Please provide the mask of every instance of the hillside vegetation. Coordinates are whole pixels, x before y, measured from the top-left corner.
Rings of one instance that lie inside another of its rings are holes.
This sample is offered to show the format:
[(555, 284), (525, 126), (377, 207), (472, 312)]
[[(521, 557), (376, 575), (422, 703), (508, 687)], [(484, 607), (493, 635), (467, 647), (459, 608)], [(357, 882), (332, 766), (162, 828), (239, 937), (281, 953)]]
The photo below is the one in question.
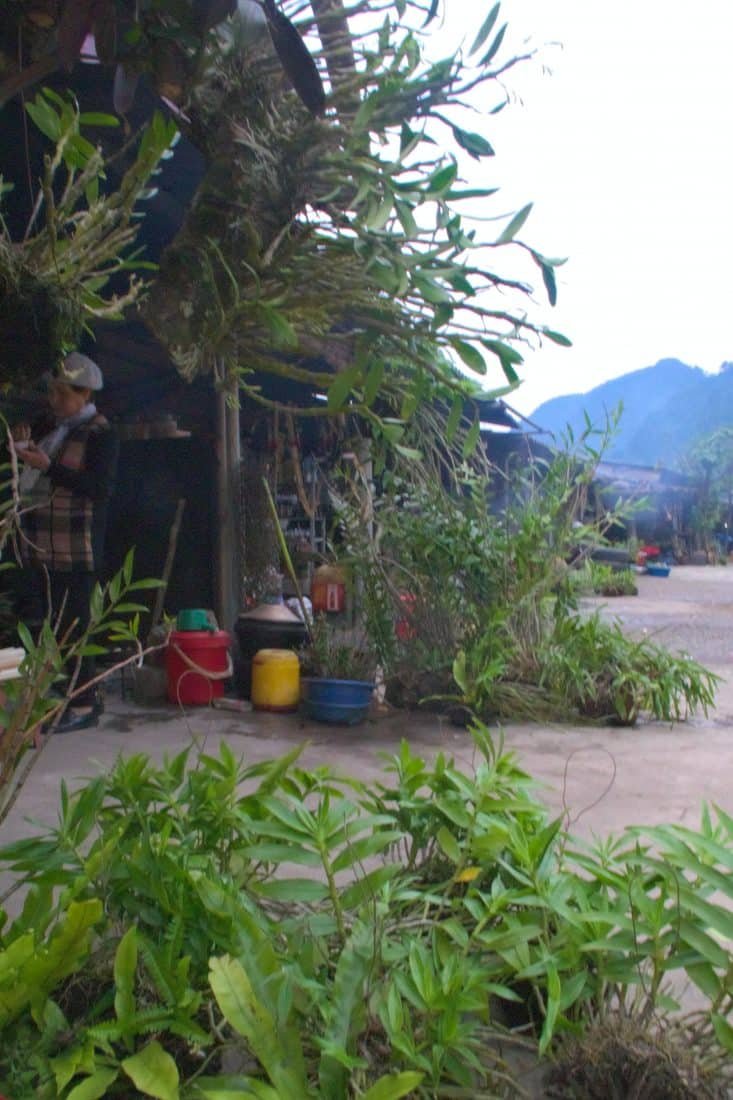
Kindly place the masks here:
[(568, 395), (548, 400), (535, 410), (530, 418), (549, 433), (559, 435), (569, 425), (577, 435), (584, 427), (584, 412), (595, 423), (599, 423), (622, 402), (624, 410), (617, 435), (610, 445), (606, 457), (612, 460), (648, 465), (674, 466), (696, 440), (733, 423), (733, 364), (724, 364), (719, 374), (710, 374), (673, 358), (666, 358), (649, 367), (630, 372), (596, 387), (586, 393)]

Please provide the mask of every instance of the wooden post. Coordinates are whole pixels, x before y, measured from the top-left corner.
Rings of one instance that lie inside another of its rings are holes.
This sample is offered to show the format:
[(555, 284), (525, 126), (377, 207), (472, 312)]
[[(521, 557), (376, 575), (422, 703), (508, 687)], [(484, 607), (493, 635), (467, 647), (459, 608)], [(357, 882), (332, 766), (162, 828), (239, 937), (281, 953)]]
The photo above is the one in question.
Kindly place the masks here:
[(222, 388), (217, 395), (217, 554), (216, 569), (216, 615), (221, 628), (230, 630), (241, 607), (241, 570), (239, 561), (240, 499), (241, 457), (239, 427), (239, 408), (236, 402), (236, 387), (233, 383), (228, 392)]

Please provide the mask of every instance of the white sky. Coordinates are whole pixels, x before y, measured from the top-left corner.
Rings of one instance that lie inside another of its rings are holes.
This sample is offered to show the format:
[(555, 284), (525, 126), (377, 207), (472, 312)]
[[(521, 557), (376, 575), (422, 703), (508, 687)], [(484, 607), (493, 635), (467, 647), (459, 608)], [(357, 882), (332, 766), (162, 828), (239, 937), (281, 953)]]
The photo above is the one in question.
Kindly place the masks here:
[[(504, 0), (500, 19), (510, 22), (502, 56), (521, 48), (526, 39), (539, 48), (539, 57), (507, 75), (508, 87), (520, 98), (498, 115), (472, 126), (490, 139), (498, 156), (472, 164), (473, 182), (501, 186), (500, 196), (488, 201), (494, 213), (535, 202), (521, 237), (550, 257), (568, 256), (568, 263), (558, 271), (558, 303), (553, 311), (540, 293), (532, 316), (571, 337), (574, 347), (561, 350), (550, 343), (526, 355), (523, 385), (508, 400), (526, 413), (550, 396), (587, 390), (603, 381), (671, 355), (710, 371), (733, 356), (733, 92), (733, 6), (726, 0), (700, 0), (693, 6), (678, 0), (618, 0), (613, 5), (585, 0)], [(445, 39), (465, 32), (469, 45), (492, 3), (474, 0), (450, 0), (447, 27), (435, 33)]]

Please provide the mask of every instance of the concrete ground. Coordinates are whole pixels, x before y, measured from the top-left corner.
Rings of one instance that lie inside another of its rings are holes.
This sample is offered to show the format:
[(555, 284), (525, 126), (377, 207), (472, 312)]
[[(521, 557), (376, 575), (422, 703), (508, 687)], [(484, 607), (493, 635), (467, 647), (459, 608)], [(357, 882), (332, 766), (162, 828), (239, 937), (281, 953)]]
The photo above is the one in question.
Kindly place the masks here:
[[(686, 650), (722, 676), (715, 713), (672, 726), (651, 721), (633, 729), (508, 724), (503, 731), (506, 747), (517, 752), (523, 767), (538, 780), (540, 795), (554, 812), (566, 808), (576, 833), (588, 836), (621, 830), (625, 825), (665, 822), (697, 823), (702, 802), (708, 800), (733, 813), (733, 566), (729, 567), (677, 567), (667, 579), (639, 576), (639, 597), (606, 601), (604, 614), (616, 614), (633, 633), (649, 632), (670, 648)], [(170, 705), (142, 708), (120, 697), (119, 685), (108, 686), (105, 713), (97, 729), (52, 737), (0, 831), (0, 845), (36, 831), (35, 822), (55, 820), (61, 778), (73, 785), (111, 764), (119, 753), (145, 752), (157, 757), (180, 750), (192, 741), (212, 752), (223, 738), (250, 762), (276, 756), (305, 741), (302, 763), (307, 766), (327, 763), (344, 772), (367, 779), (381, 770), (380, 754), (394, 752), (401, 738), (408, 738), (415, 750), (430, 754), (442, 749), (470, 767), (473, 751), (470, 736), (441, 717), (396, 713), (352, 729), (303, 722), (297, 717), (194, 708), (185, 715)]]

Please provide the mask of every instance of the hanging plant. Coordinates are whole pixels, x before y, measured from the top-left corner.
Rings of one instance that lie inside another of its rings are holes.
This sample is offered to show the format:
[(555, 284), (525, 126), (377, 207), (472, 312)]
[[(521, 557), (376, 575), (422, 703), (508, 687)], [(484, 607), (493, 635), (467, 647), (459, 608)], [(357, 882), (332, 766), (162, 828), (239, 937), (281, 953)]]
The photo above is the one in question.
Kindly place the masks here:
[[(554, 305), (556, 260), (547, 259), (522, 240), (531, 207), (491, 215), (494, 187), (467, 188), (461, 181), (461, 159), (470, 156), (488, 169), (495, 152), (487, 137), (465, 127), (468, 95), (482, 85), (492, 111), (507, 101), (502, 75), (522, 58), (495, 61), (507, 30), (486, 19), (470, 51), (430, 64), (422, 53), (423, 25), (437, 17), (440, 5), (414, 2), (380, 4), (366, 0), (344, 46), (343, 5), (313, 5), (322, 47), (315, 59), (328, 67), (332, 83), (326, 117), (305, 113), (283, 85), (280, 65), (261, 37), (242, 48), (222, 40), (210, 50), (210, 66), (188, 102), (183, 126), (209, 166), (179, 236), (161, 259), (161, 270), (145, 306), (145, 318), (186, 379), (209, 373), (266, 406), (277, 405), (260, 382), (264, 375), (287, 379), (307, 387), (315, 397), (307, 407), (297, 397), (299, 416), (335, 416), (347, 411), (368, 421), (372, 433), (413, 454), (406, 427), (419, 407), (432, 403), (445, 411), (442, 428), (469, 454), (479, 444), (480, 418), (465, 412), (467, 399), (502, 395), (518, 385), (522, 343), (569, 340), (529, 318), (525, 306), (533, 285), (502, 272), (500, 256), (508, 252), (527, 260), (527, 275), (537, 274)], [(310, 36), (315, 23), (293, 0), (282, 4)], [(465, 201), (481, 201), (482, 239)], [(489, 394), (482, 389), (492, 370), (500, 377)], [(495, 219), (502, 223), (487, 236), (484, 227)]]
[[(105, 190), (107, 160), (102, 151), (84, 136), (86, 125), (117, 126), (114, 116), (81, 114), (75, 101), (45, 88), (27, 108), (31, 119), (54, 146), (44, 158), (43, 173), (30, 219), (20, 240), (13, 240), (4, 221), (0, 217), (0, 385), (33, 380), (78, 343), (82, 330), (98, 319), (118, 319), (139, 297), (145, 285), (139, 272), (153, 266), (143, 262), (133, 248), (140, 224), (136, 216), (139, 201), (146, 197), (151, 176), (178, 136), (175, 124), (156, 114), (137, 142), (135, 155), (116, 190)], [(0, 188), (0, 201), (10, 185)]]

